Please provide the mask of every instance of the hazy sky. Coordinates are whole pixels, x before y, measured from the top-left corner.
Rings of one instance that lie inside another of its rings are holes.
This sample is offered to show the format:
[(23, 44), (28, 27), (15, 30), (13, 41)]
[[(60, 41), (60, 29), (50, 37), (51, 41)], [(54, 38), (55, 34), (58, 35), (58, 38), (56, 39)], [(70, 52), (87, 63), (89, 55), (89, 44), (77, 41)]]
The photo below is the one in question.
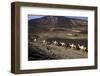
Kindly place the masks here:
[[(28, 20), (39, 18), (44, 17), (44, 16), (33, 15), (29, 15), (28, 18)], [(66, 16), (64, 17), (74, 18), (86, 20), (88, 20), (88, 17), (84, 17), (72, 16)]]
[(39, 16), (33, 15), (29, 15), (28, 18), (28, 20), (39, 18), (43, 17), (44, 16)]

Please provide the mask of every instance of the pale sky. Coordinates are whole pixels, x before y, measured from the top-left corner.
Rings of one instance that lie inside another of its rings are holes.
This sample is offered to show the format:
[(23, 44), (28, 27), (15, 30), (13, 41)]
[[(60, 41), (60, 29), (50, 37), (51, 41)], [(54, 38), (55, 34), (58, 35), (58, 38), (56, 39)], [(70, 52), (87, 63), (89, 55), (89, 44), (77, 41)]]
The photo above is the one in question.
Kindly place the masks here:
[(40, 18), (45, 16), (41, 16), (33, 15), (29, 15), (28, 18), (28, 20), (39, 18)]
[[(28, 15), (28, 20), (39, 18), (44, 17), (44, 16), (32, 15)], [(88, 17), (84, 17), (72, 16), (64, 16), (66, 17), (79, 19), (86, 20), (88, 20)]]

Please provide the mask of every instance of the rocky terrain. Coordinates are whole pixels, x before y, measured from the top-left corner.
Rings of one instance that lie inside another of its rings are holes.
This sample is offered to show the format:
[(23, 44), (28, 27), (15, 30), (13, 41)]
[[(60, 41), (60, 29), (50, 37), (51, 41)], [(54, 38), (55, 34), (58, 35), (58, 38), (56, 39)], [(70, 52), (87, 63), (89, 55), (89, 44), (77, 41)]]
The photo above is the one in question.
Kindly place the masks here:
[[(66, 45), (70, 43), (70, 44), (74, 44), (76, 47), (78, 44), (83, 46), (87, 48), (88, 48), (87, 44), (88, 40), (87, 41), (88, 37), (87, 35), (88, 31), (88, 21), (83, 19), (73, 18), (66, 17), (62, 16), (43, 16), (45, 17), (34, 19), (32, 19), (28, 21), (28, 50), (29, 48), (28, 53), (29, 60), (42, 60), (51, 59), (49, 60), (54, 59), (68, 59), (83, 58), (87, 58), (88, 56), (88, 51), (83, 51), (78, 49), (74, 49), (69, 47), (54, 45), (53, 42), (54, 41), (60, 42), (64, 42)], [(41, 41), (45, 40), (46, 42), (45, 44)], [(35, 38), (35, 42), (34, 40)]]
[(67, 28), (80, 27), (87, 27), (87, 20), (78, 19), (65, 17), (63, 16), (44, 16), (44, 17), (37, 19), (33, 19), (29, 20), (29, 25), (34, 28), (46, 28), (44, 29), (53, 28)]

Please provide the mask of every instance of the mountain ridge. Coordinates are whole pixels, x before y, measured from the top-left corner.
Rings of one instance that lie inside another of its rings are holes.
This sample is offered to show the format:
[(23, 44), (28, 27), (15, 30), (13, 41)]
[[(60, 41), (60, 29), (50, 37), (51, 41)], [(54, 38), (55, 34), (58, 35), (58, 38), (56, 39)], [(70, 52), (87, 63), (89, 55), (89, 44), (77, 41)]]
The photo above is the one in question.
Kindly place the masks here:
[(28, 21), (28, 25), (32, 27), (33, 28), (53, 28), (51, 27), (55, 28), (57, 27), (62, 28), (60, 27), (69, 28), (78, 27), (82, 27), (87, 26), (88, 22), (87, 20), (78, 19), (66, 17), (64, 16), (45, 16), (40, 18), (34, 19), (32, 19)]

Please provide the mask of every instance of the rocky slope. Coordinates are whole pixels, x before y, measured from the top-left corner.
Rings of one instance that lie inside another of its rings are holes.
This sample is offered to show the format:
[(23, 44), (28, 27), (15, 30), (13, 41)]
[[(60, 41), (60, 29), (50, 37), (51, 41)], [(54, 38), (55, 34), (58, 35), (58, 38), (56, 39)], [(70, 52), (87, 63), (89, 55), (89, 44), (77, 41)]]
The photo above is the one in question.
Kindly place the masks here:
[(67, 28), (79, 27), (83, 27), (87, 26), (88, 23), (87, 20), (80, 19), (76, 18), (72, 18), (61, 16), (44, 16), (44, 17), (36, 19), (32, 19), (28, 21), (28, 25), (31, 27), (36, 28), (52, 28), (59, 27), (57, 28), (61, 27), (64, 28), (62, 27)]

